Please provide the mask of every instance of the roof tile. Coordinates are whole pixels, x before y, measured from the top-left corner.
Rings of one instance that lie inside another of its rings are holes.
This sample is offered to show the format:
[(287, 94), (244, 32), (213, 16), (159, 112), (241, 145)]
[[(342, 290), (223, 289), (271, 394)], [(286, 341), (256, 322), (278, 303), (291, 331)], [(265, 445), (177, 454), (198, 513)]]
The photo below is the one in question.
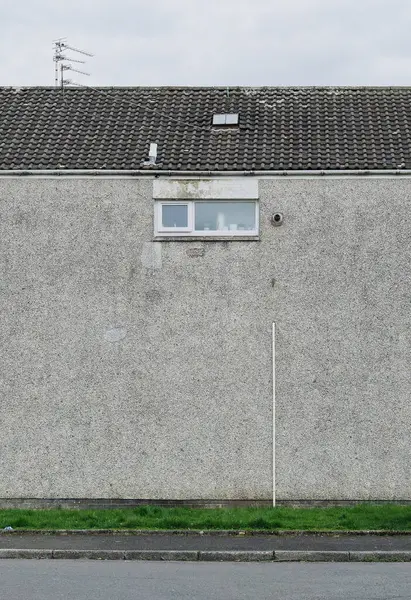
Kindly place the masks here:
[[(227, 94), (227, 88), (74, 88), (33, 88), (0, 88), (0, 169), (55, 169), (60, 163), (67, 169), (143, 169), (150, 142), (158, 143), (157, 170), (237, 170), (384, 169), (411, 168), (411, 88), (231, 88)], [(240, 113), (240, 127), (220, 130), (212, 126), (213, 113)]]

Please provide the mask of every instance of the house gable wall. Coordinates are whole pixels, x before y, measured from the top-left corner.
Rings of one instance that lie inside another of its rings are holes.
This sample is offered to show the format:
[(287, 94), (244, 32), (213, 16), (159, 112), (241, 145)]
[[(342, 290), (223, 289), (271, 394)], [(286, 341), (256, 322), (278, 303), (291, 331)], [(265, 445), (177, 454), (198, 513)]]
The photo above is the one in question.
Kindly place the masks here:
[[(153, 179), (130, 178), (0, 178), (0, 302), (2, 317), (0, 345), (2, 416), (0, 497), (166, 498), (267, 499), (272, 495), (272, 322), (277, 324), (276, 486), (278, 499), (411, 499), (409, 483), (410, 375), (410, 306), (411, 264), (408, 215), (411, 178), (276, 178), (259, 180), (261, 241), (153, 241)], [(285, 215), (282, 227), (273, 227), (270, 218), (276, 211)]]

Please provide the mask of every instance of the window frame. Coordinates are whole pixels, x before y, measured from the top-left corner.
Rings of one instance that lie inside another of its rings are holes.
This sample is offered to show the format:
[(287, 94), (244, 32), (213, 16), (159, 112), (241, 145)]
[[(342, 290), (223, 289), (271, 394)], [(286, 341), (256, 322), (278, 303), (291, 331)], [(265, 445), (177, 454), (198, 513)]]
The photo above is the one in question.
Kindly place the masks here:
[[(185, 201), (174, 200), (176, 201), (156, 201), (155, 214), (155, 231), (156, 235), (168, 235), (172, 234), (177, 235), (188, 235), (193, 230), (194, 224), (194, 211), (191, 201), (183, 200)], [(187, 206), (187, 227), (164, 227), (162, 224), (162, 206)]]
[[(181, 237), (202, 238), (206, 237), (223, 238), (259, 237), (259, 199), (226, 199), (222, 200), (209, 198), (210, 199), (176, 200), (155, 200), (155, 212), (154, 233), (156, 237)], [(195, 207), (196, 203), (219, 203), (254, 203), (255, 207), (255, 228), (251, 230), (195, 230)], [(186, 205), (188, 208), (187, 228), (177, 227), (162, 227), (162, 207), (165, 205)]]

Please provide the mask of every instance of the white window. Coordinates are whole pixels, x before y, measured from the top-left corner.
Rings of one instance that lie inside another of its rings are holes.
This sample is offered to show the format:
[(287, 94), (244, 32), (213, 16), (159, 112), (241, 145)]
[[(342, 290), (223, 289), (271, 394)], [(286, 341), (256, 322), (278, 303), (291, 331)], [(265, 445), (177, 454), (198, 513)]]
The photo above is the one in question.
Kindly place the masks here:
[(248, 236), (258, 236), (259, 226), (258, 201), (215, 201), (211, 200), (203, 201), (198, 201), (156, 201), (155, 222), (155, 235), (166, 236), (190, 236), (194, 237), (213, 236), (229, 237)]
[(192, 228), (191, 221), (192, 223), (190, 203), (186, 202), (163, 202), (158, 204), (158, 219), (157, 228), (159, 232), (173, 232), (177, 231), (184, 232), (190, 232)]

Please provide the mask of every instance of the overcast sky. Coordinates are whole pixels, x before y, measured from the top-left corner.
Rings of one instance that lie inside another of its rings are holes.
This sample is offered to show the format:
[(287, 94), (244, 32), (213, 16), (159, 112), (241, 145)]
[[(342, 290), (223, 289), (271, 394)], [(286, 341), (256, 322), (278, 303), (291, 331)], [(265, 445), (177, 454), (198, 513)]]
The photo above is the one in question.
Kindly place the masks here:
[(75, 74), (75, 80), (88, 85), (210, 85), (247, 86), (272, 85), (411, 85), (411, 2), (404, 0), (110, 0), (0, 0), (0, 85), (53, 85), (52, 39), (67, 36), (70, 45), (85, 49), (95, 54), (84, 68), (91, 72), (91, 78)]

